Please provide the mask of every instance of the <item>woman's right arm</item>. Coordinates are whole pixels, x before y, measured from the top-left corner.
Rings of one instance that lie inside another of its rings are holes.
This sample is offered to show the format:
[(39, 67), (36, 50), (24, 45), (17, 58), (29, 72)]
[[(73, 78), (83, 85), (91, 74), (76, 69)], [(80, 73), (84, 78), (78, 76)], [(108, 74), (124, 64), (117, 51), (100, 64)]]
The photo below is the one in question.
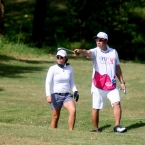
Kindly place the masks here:
[(47, 100), (48, 103), (51, 103), (51, 86), (53, 78), (53, 69), (54, 68), (50, 67), (47, 73), (45, 84), (45, 88)]

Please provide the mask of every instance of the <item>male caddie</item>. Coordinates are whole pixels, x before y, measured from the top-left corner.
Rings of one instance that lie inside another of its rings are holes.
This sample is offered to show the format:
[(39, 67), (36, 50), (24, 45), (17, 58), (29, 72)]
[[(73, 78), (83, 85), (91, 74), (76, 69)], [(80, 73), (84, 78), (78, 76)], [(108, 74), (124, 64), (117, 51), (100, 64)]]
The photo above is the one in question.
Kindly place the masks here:
[(121, 108), (120, 97), (119, 90), (117, 84), (116, 78), (118, 78), (120, 82), (121, 86), (123, 90), (126, 90), (126, 88), (121, 69), (119, 64), (119, 60), (118, 55), (116, 50), (111, 48), (107, 45), (108, 41), (108, 36), (107, 34), (103, 32), (99, 32), (96, 36), (93, 37), (96, 42), (97, 47), (89, 50), (83, 49), (75, 49), (74, 52), (76, 54), (80, 54), (87, 57), (92, 59), (93, 63), (92, 83), (91, 91), (92, 95), (92, 121), (94, 128), (93, 132), (101, 132), (98, 125), (99, 121), (99, 110), (105, 107), (106, 99), (107, 98), (109, 99), (113, 108), (113, 112), (115, 123), (114, 128), (114, 132), (122, 133), (127, 131), (127, 129), (121, 126), (120, 123), (122, 111)]

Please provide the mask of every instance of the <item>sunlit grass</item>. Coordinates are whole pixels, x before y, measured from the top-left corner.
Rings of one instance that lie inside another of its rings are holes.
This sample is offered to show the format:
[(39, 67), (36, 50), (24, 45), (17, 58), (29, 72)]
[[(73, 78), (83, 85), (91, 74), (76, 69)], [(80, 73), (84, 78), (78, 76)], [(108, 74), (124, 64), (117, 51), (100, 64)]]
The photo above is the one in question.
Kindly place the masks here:
[(49, 67), (55, 63), (55, 54), (48, 54), (38, 50), (34, 53), (28, 47), (19, 45), (8, 44), (3, 46), (0, 50), (0, 122), (0, 145), (27, 145), (47, 145), (51, 144), (54, 145), (97, 145), (95, 144), (104, 145), (125, 145), (129, 144), (136, 145), (143, 145), (145, 140), (144, 138), (145, 134), (145, 113), (144, 108), (145, 100), (144, 96), (145, 92), (144, 88), (145, 84), (144, 70), (145, 70), (144, 64), (129, 62), (122, 62), (121, 65), (124, 77), (127, 87), (127, 93), (125, 96), (121, 90), (120, 92), (121, 96), (123, 113), (122, 116), (121, 125), (128, 127), (128, 132), (121, 134), (113, 134), (114, 121), (112, 113), (112, 108), (108, 100), (106, 106), (100, 113), (100, 126), (102, 129), (102, 133), (98, 134), (90, 132), (93, 128), (91, 120), (91, 89), (92, 62), (89, 60), (80, 56), (74, 56), (69, 53), (69, 63), (73, 66), (75, 75), (75, 80), (80, 96), (80, 100), (76, 103), (77, 109), (77, 117), (74, 131), (68, 131), (67, 118), (68, 120), (68, 113), (63, 107), (62, 109), (58, 127), (58, 129), (50, 129), (49, 126), (51, 119), (51, 110), (49, 105), (46, 101), (45, 94), (45, 86), (44, 88), (46, 74)]

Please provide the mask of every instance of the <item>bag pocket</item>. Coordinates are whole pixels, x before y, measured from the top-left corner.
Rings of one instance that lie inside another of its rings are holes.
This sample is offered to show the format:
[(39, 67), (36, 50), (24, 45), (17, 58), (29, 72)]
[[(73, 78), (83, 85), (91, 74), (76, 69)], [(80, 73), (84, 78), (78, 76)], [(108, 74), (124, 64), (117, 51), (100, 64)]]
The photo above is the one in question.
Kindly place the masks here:
[(100, 74), (96, 71), (94, 75), (93, 82), (95, 87), (96, 87), (103, 90), (112, 90), (116, 88), (116, 82), (114, 83), (113, 84), (110, 78), (107, 74), (102, 75)]

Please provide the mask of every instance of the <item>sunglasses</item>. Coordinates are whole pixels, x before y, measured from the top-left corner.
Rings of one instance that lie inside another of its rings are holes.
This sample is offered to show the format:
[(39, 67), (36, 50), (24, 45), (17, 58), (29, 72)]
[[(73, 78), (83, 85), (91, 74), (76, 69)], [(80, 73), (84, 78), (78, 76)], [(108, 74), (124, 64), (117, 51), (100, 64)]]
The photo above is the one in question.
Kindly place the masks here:
[(59, 55), (57, 55), (56, 58), (58, 59), (62, 59), (65, 58)]
[(99, 42), (103, 42), (105, 40), (103, 39), (97, 39), (94, 41)]

